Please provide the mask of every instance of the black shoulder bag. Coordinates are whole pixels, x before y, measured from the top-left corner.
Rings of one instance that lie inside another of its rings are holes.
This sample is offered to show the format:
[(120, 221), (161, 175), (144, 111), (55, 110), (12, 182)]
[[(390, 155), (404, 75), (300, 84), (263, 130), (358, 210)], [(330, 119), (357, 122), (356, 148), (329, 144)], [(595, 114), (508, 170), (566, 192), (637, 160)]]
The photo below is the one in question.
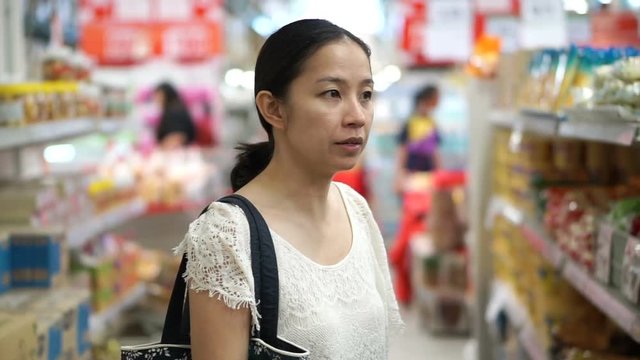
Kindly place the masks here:
[[(277, 336), (278, 322), (279, 290), (278, 273), (276, 257), (274, 246), (267, 224), (261, 215), (251, 202), (242, 196), (235, 194), (220, 199), (217, 201), (239, 206), (247, 218), (250, 227), (252, 272), (254, 280), (257, 308), (260, 315), (260, 328), (250, 340), (249, 345), (249, 360), (298, 359), (308, 359), (308, 351)], [(168, 359), (191, 360), (189, 313), (187, 285), (182, 275), (186, 271), (187, 257), (184, 253), (175, 281), (165, 320), (161, 341), (157, 343), (132, 346), (125, 346), (121, 348), (121, 360), (136, 360), (143, 359), (147, 360)], [(201, 215), (209, 209), (205, 208)]]

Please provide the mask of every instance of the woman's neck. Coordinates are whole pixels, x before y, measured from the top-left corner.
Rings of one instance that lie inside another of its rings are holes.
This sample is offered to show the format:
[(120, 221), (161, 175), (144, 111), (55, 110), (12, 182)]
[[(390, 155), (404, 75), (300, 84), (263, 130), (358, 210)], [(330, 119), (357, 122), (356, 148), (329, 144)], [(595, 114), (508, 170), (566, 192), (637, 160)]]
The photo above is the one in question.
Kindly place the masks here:
[(239, 192), (252, 197), (262, 205), (268, 208), (299, 212), (319, 220), (327, 217), (329, 206), (329, 196), (331, 188), (331, 177), (309, 172), (302, 168), (294, 166), (288, 161), (281, 161), (275, 156), (268, 166), (244, 189)]

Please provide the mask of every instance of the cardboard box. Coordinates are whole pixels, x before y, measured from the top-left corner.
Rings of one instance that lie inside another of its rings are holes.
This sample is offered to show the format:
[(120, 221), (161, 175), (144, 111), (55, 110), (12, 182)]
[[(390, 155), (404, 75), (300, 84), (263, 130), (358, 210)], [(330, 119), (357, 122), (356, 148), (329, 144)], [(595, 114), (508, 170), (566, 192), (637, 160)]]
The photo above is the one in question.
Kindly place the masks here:
[(76, 359), (84, 357), (86, 353), (90, 352), (91, 346), (89, 337), (90, 295), (88, 290), (68, 288), (63, 288), (51, 291), (49, 296), (37, 302), (34, 306), (34, 311), (41, 311), (47, 309), (61, 314), (62, 324), (61, 328), (62, 338), (62, 359)]
[(37, 353), (37, 360), (56, 360), (60, 359), (62, 355), (63, 327), (63, 321), (61, 313), (52, 312), (47, 314), (38, 314), (38, 318), (36, 326), (36, 333), (38, 342)]
[(20, 315), (4, 313), (0, 313), (0, 347), (3, 360), (36, 360), (37, 348), (36, 325), (36, 320), (35, 315), (26, 313)]

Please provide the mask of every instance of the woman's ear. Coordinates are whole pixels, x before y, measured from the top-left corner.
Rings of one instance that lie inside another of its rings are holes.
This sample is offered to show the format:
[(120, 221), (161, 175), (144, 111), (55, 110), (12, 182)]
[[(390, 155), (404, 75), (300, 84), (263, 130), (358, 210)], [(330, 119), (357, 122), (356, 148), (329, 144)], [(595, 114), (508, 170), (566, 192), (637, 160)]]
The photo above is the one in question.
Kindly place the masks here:
[(280, 129), (284, 128), (285, 121), (284, 118), (284, 112), (282, 108), (282, 103), (270, 92), (265, 90), (261, 90), (256, 96), (256, 104), (260, 112), (266, 121), (274, 128)]

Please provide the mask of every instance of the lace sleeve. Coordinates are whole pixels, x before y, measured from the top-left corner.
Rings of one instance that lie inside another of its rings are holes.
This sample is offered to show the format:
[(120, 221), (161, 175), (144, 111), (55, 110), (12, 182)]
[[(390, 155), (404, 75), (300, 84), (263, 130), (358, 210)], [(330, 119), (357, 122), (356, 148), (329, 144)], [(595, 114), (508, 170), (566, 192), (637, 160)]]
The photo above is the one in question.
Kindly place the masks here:
[(208, 291), (209, 296), (221, 300), (232, 309), (249, 308), (252, 315), (252, 327), (259, 330), (258, 315), (255, 301), (254, 286), (254, 281), (251, 268), (250, 251), (250, 235), (249, 226), (243, 211), (236, 206), (215, 202), (210, 205), (208, 211), (190, 224), (184, 239), (174, 250), (175, 255), (187, 254), (188, 261), (186, 271), (183, 275), (192, 290), (198, 291)]
[(389, 269), (388, 260), (383, 238), (367, 202), (362, 196), (353, 189), (347, 185), (337, 183), (343, 194), (346, 194), (348, 199), (353, 203), (356, 208), (358, 213), (366, 224), (369, 232), (371, 243), (375, 257), (376, 269), (376, 286), (385, 304), (388, 331), (393, 335), (404, 333), (405, 325), (401, 317), (399, 309), (392, 283)]

